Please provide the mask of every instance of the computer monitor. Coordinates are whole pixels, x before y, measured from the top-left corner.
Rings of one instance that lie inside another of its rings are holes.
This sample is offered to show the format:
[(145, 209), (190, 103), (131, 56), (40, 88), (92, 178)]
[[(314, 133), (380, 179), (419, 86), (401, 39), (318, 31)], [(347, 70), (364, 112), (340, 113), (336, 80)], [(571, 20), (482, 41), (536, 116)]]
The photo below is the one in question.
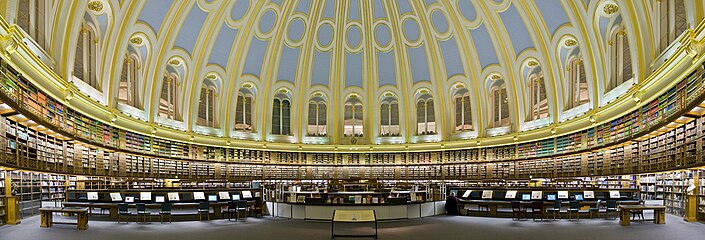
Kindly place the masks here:
[(547, 195), (547, 200), (551, 201), (555, 201), (556, 199), (556, 195), (554, 194), (551, 194)]
[(531, 194), (522, 194), (522, 200), (525, 201), (530, 201), (531, 199)]
[(208, 195), (208, 201), (213, 202), (217, 201), (218, 199), (217, 200), (217, 195)]
[(235, 201), (240, 200), (240, 195), (238, 194), (233, 194), (231, 199)]
[(163, 196), (155, 196), (155, 202), (160, 203), (164, 203), (165, 201), (165, 197)]
[(583, 200), (583, 195), (581, 194), (576, 194), (575, 196), (575, 200), (578, 201), (583, 201), (584, 199)]
[(457, 189), (453, 189), (452, 191), (451, 189), (451, 194), (455, 196), (458, 196), (458, 190)]
[(134, 197), (130, 196), (126, 196), (128, 197), (125, 197), (125, 202), (128, 203), (133, 203), (134, 201)]

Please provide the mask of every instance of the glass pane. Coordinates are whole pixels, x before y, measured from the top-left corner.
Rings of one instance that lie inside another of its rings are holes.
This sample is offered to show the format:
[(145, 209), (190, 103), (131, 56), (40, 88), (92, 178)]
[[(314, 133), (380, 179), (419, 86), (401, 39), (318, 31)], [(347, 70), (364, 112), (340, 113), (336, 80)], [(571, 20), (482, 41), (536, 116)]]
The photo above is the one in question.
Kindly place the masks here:
[(252, 97), (249, 97), (249, 96), (245, 98), (245, 126), (246, 124), (245, 129), (250, 130), (251, 130), (252, 126)]
[(289, 135), (290, 133), (290, 103), (288, 100), (284, 100), (282, 106), (282, 135)]
[(391, 125), (399, 125), (399, 108), (398, 103), (392, 103), (391, 106)]
[[(238, 95), (236, 103), (236, 117), (235, 115), (236, 120), (235, 123), (238, 124), (243, 124), (244, 122), (244, 105), (243, 107), (244, 102), (244, 98), (242, 95)], [(241, 129), (241, 127), (237, 127), (235, 128)]]
[(383, 127), (384, 126), (389, 124), (389, 104), (387, 103), (382, 103), (380, 109), (380, 123)]
[(279, 99), (275, 99), (273, 103), (272, 122), (272, 134), (281, 134), (280, 126), (281, 126), (280, 122), (281, 118), (280, 108), (281, 106)]
[(309, 103), (308, 116), (308, 125), (317, 125), (316, 120), (317, 117), (316, 106), (318, 104), (314, 103)]
[(318, 121), (319, 125), (321, 125), (325, 126), (327, 123), (327, 105), (323, 103), (319, 103), (318, 117)]

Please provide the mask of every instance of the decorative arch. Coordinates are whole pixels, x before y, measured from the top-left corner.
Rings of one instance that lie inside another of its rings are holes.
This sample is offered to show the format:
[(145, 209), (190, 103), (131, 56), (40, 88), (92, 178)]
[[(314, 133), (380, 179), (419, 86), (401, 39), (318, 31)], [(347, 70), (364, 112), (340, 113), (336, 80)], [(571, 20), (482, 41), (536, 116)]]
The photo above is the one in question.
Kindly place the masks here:
[(399, 108), (400, 104), (397, 95), (392, 92), (384, 92), (380, 97), (380, 131), (379, 135), (382, 137), (396, 137), (401, 136), (400, 115)]
[(318, 137), (323, 137), (327, 136), (327, 123), (328, 101), (327, 97), (324, 93), (320, 92), (315, 92), (309, 97), (307, 119), (307, 136)]

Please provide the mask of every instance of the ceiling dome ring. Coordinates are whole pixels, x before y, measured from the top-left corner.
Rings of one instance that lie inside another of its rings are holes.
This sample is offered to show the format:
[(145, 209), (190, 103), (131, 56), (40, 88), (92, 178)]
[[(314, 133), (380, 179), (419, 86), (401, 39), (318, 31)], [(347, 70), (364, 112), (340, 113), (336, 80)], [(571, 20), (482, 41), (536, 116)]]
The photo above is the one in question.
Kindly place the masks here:
[(315, 31), (315, 35), (316, 41), (314, 41), (314, 45), (319, 49), (323, 51), (328, 51), (332, 49), (336, 34), (336, 29), (332, 27), (335, 26), (333, 22), (327, 19), (323, 19), (316, 24)]
[(362, 24), (358, 22), (351, 22), (346, 24), (345, 28), (346, 48), (351, 52), (357, 52), (362, 51), (364, 44), (365, 46), (364, 39), (364, 34)]
[(301, 14), (296, 14), (289, 18), (287, 22), (288, 22), (286, 26), (286, 31), (284, 39), (287, 44), (293, 47), (298, 47), (302, 45), (304, 41), (309, 23), (306, 20)]
[(428, 10), (427, 17), (430, 21), (431, 29), (433, 29), (433, 33), (439, 38), (444, 39), (448, 39), (452, 34), (452, 29), (447, 17), (448, 15), (441, 7), (436, 5), (436, 6)]
[(228, 12), (228, 16), (226, 20), (228, 24), (235, 27), (239, 27), (243, 25), (246, 21), (244, 19), (251, 11), (250, 0), (238, 0), (233, 4)]
[(378, 20), (373, 23), (374, 38), (373, 36), (375, 46), (378, 50), (386, 52), (392, 49), (394, 40), (394, 35), (392, 32), (389, 22), (385, 20)]
[(421, 29), (419, 26), (419, 22), (418, 18), (412, 15), (405, 15), (400, 21), (402, 24), (402, 28), (400, 36), (402, 41), (408, 45), (414, 47), (421, 45), (423, 42), (423, 34), (421, 34)]
[(263, 10), (257, 19), (257, 26), (255, 27), (255, 31), (257, 36), (263, 38), (271, 38), (274, 34), (277, 27), (277, 23), (281, 14), (273, 7), (268, 7)]

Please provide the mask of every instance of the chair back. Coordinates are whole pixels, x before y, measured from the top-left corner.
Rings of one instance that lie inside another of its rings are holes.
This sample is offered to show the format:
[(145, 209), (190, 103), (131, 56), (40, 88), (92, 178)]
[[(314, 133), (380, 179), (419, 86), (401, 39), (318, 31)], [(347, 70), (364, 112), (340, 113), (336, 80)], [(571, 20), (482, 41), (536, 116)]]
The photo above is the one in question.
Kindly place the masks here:
[(562, 201), (560, 200), (556, 200), (554, 203), (554, 209), (560, 209), (562, 205)]
[(118, 206), (118, 212), (127, 212), (128, 210), (128, 205), (125, 203), (120, 203), (116, 206)]
[(512, 210), (515, 211), (519, 211), (521, 210), (521, 206), (520, 202), (516, 201), (512, 201), (511, 203), (512, 207)]
[(533, 201), (532, 204), (532, 210), (543, 210), (543, 207), (544, 203), (540, 201)]
[(172, 203), (162, 203), (161, 206), (161, 210), (164, 211), (171, 211), (172, 207)]
[(616, 202), (615, 200), (607, 200), (606, 205), (607, 208), (616, 208), (617, 203)]
[(232, 209), (236, 209), (238, 204), (238, 201), (229, 201), (227, 204), (227, 206), (229, 210)]
[(596, 207), (595, 208), (599, 209), (600, 208), (601, 200), (597, 200), (596, 203)]
[(245, 200), (241, 200), (237, 202), (237, 207), (240, 208), (244, 208), (248, 207), (248, 202)]
[(579, 209), (580, 207), (580, 202), (578, 201), (570, 201), (569, 204), (569, 208), (572, 209)]
[(209, 210), (210, 206), (209, 207), (209, 202), (205, 201), (201, 202), (200, 201), (198, 209), (201, 210)]
[(143, 203), (137, 203), (136, 205), (137, 211), (145, 211), (145, 204)]

